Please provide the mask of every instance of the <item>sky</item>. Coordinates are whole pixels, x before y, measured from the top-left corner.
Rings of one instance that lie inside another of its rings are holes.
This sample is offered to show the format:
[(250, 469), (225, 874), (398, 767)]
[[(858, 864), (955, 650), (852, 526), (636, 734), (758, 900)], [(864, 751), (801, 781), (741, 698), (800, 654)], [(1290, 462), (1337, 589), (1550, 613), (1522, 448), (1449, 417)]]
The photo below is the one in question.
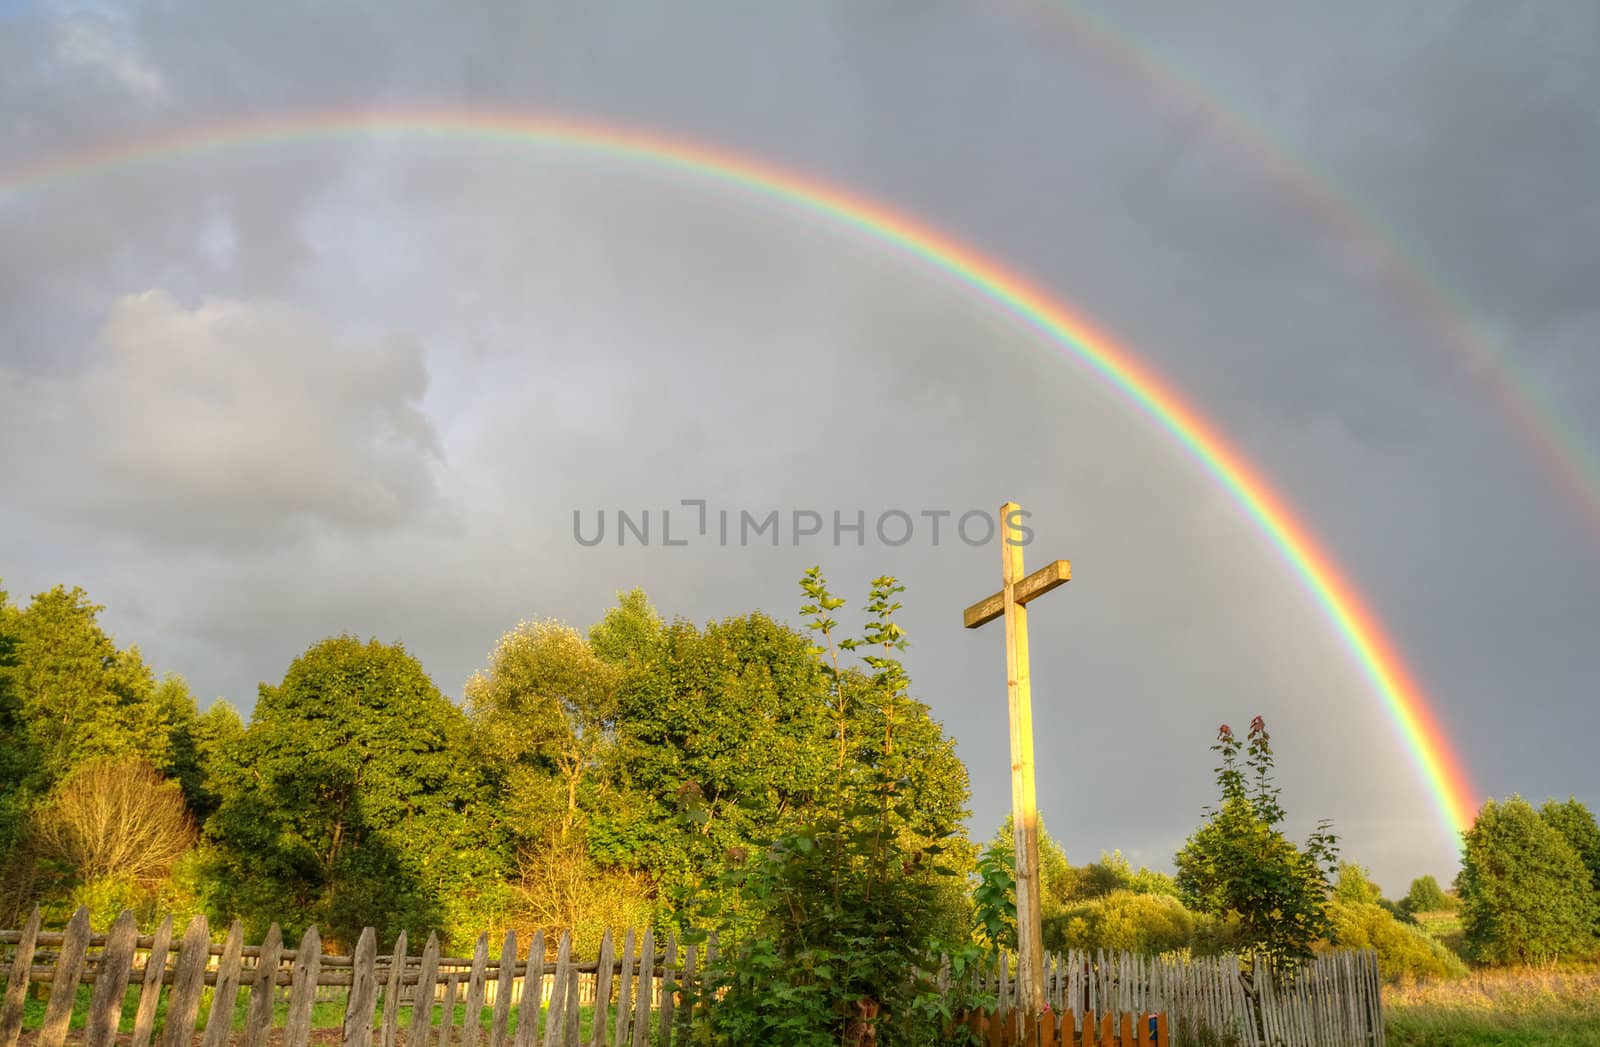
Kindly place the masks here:
[[(0, 22), (0, 576), (15, 601), (60, 582), (86, 588), (117, 641), (244, 712), (310, 643), (341, 631), (404, 643), (452, 697), (517, 621), (552, 616), (585, 627), (635, 585), (666, 615), (705, 621), (757, 609), (797, 622), (800, 573), (816, 563), (855, 609), (878, 574), (901, 579), (913, 688), (954, 736), (972, 775), (972, 834), (986, 838), (1010, 807), (1003, 633), (961, 629), (960, 610), (999, 588), (999, 545), (961, 542), (953, 522), (1014, 499), (1030, 512), (1029, 566), (1068, 558), (1075, 578), (1030, 609), (1040, 811), (1075, 863), (1111, 850), (1165, 869), (1211, 798), (1216, 726), (1267, 719), (1292, 833), (1331, 818), (1345, 850), (1395, 896), (1418, 874), (1454, 875), (1457, 847), (1381, 699), (1311, 593), (1243, 510), (1170, 436), (1102, 378), (968, 287), (839, 224), (680, 171), (516, 142), (372, 132), (202, 152), (24, 186), (18, 173), (91, 148), (290, 114), (487, 108), (628, 126), (758, 159), (892, 207), (999, 261), (1090, 321), (1181, 394), (1256, 467), (1343, 570), (1418, 681), (1479, 796), (1574, 796), (1600, 808), (1591, 742), (1600, 732), (1600, 532), (1572, 475), (1548, 468), (1502, 392), (1506, 374), (1538, 396), (1576, 457), (1600, 455), (1600, 13), (1583, 4), (1344, 4), (1331, 8), (881, 0), (801, 3), (427, 3), (2, 2)], [(781, 539), (738, 540), (738, 514), (776, 511)], [(653, 515), (651, 542), (616, 543), (617, 511)], [(910, 541), (881, 541), (872, 524), (892, 510), (912, 518)], [(820, 513), (822, 534), (793, 541), (795, 509)], [(868, 526), (834, 542), (833, 513)], [(1462, 349), (1464, 330), (1499, 364)]]

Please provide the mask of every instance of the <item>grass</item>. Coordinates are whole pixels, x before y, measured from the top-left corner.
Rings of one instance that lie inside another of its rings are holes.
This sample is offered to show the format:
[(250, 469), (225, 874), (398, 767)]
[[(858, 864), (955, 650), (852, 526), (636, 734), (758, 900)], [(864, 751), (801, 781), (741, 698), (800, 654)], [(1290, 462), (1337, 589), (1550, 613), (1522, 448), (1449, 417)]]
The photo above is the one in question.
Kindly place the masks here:
[[(345, 1004), (343, 1000), (313, 1004), (311, 1025), (313, 1029), (341, 1028), (343, 1023)], [(49, 996), (46, 992), (37, 998), (29, 997), (24, 1006), (24, 1029), (36, 1029), (42, 1024)], [(69, 1028), (78, 1031), (85, 1028), (91, 989), (80, 985), (75, 997)], [(139, 986), (131, 986), (126, 993), (118, 1032), (132, 1033), (140, 992)], [(243, 1030), (248, 1013), (248, 992), (242, 991), (234, 1009), (232, 1027), (235, 1032)], [(214, 990), (206, 989), (203, 994), (196, 1025), (197, 1030), (205, 1028), (214, 999)], [(581, 1006), (580, 1011), (580, 1040), (586, 1042), (590, 1038), (593, 1022), (593, 1006)], [(164, 992), (159, 1001), (156, 1014), (156, 1043), (164, 1026), (169, 994)], [(280, 1001), (275, 1004), (273, 1026), (281, 1029), (287, 1016), (288, 1002)], [(410, 1028), (412, 1009), (408, 1004), (398, 1008), (398, 1027), (403, 1030)], [(458, 1003), (454, 1009), (452, 1024), (457, 1029), (464, 1027), (467, 1013), (465, 1005)], [(493, 1020), (493, 1007), (485, 1007), (477, 1018), (481, 1029), (488, 1030)], [(508, 1035), (516, 1029), (520, 1008), (513, 1006), (508, 1021)], [(435, 1006), (431, 1025), (437, 1029), (443, 1017), (443, 1006)], [(381, 992), (373, 1021), (375, 1029), (381, 1024), (383, 1008)]]
[(1479, 970), (1467, 978), (1384, 988), (1387, 1041), (1393, 1047), (1600, 1047), (1600, 969), (1520, 969)]

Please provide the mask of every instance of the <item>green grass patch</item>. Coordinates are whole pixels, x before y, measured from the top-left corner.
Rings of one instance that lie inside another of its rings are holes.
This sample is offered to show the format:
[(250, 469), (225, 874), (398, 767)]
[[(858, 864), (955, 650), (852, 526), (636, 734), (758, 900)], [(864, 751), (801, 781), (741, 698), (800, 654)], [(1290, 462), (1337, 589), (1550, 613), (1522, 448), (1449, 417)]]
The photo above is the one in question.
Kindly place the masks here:
[[(311, 1023), (313, 1029), (341, 1028), (344, 1023), (345, 1003), (342, 999), (313, 1004)], [(36, 986), (38, 997), (31, 995), (25, 1000), (23, 1028), (32, 1031), (42, 1025), (48, 1004), (48, 987)], [(68, 1028), (79, 1031), (86, 1027), (91, 991), (90, 986), (78, 986)], [(119, 1033), (132, 1033), (141, 989), (135, 984), (125, 994)], [(236, 1001), (231, 1025), (234, 1031), (242, 1031), (248, 1016), (249, 992), (242, 989)], [(583, 1042), (588, 1042), (593, 1028), (594, 1010), (593, 1006), (581, 1006), (579, 1015), (580, 1035)], [(207, 988), (203, 993), (196, 1024), (197, 1030), (204, 1030), (216, 995)], [(164, 1027), (170, 993), (163, 991), (157, 1008), (155, 1029), (158, 1038)], [(281, 1030), (287, 1018), (288, 1006), (286, 999), (275, 1002), (273, 1026)], [(413, 1007), (403, 1004), (398, 1010), (397, 1024), (402, 1031), (410, 1028)], [(451, 1025), (458, 1029), (465, 1027), (467, 1008), (459, 1002), (454, 1008)], [(487, 1032), (493, 1022), (493, 1007), (484, 1007), (478, 1016), (479, 1027)], [(508, 1018), (508, 1035), (517, 1028), (521, 1009), (514, 1004)], [(431, 1018), (432, 1027), (437, 1028), (444, 1018), (444, 1007), (436, 1003)], [(382, 1026), (383, 1000), (380, 991), (374, 1017), (374, 1029)], [(540, 1011), (541, 1034), (547, 1012)]]

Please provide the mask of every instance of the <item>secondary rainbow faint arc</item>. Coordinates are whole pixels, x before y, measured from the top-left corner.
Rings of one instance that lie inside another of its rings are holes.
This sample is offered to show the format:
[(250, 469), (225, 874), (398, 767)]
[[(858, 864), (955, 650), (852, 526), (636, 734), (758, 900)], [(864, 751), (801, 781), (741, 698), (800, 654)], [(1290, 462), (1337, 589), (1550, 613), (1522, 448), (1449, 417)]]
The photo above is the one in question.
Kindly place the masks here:
[(1171, 435), (1236, 499), (1308, 588), (1382, 700), (1452, 836), (1470, 826), (1478, 805), (1461, 763), (1416, 682), (1378, 622), (1333, 561), (1256, 470), (1198, 412), (1128, 350), (1015, 272), (937, 229), (857, 193), (725, 149), (641, 129), (518, 112), (475, 110), (407, 109), (372, 112), (320, 111), (193, 128), (79, 151), (0, 174), (0, 203), (32, 190), (139, 165), (232, 148), (266, 146), (379, 132), (426, 138), (486, 140), (557, 147), (678, 171), (817, 215), (896, 248), (973, 290), (1047, 336), (1122, 392)]
[(1032, 0), (1023, 6), (1064, 25), (1070, 33), (1179, 112), (1197, 109), (1208, 127), (1225, 140), (1233, 154), (1246, 157), (1306, 210), (1363, 253), (1389, 285), (1436, 328), (1439, 336), (1466, 361), (1471, 376), (1486, 387), (1561, 495), (1569, 501), (1594, 536), (1600, 537), (1600, 462), (1570, 418), (1515, 366), (1472, 318), (1472, 310), (1443, 280), (1431, 273), (1395, 230), (1306, 158), (1270, 133), (1261, 123), (1108, 18), (1067, 0)]

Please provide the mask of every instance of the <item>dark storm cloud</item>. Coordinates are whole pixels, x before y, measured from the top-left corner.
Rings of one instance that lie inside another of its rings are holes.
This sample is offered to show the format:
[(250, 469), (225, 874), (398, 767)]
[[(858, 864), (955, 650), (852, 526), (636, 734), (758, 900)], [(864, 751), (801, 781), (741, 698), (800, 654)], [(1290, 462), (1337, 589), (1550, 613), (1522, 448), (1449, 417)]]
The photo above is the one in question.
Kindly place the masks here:
[[(992, 548), (578, 548), (569, 535), (572, 509), (660, 509), (687, 497), (754, 509), (986, 508), (1015, 496), (1039, 514), (1033, 561), (1069, 555), (1078, 577), (1034, 617), (1040, 737), (1059, 749), (1041, 769), (1041, 806), (1077, 861), (1114, 846), (1159, 865), (1199, 816), (1215, 723), (1265, 712), (1280, 742), (1291, 810), (1340, 818), (1352, 851), (1393, 891), (1420, 870), (1448, 874), (1453, 856), (1385, 710), (1306, 593), (1212, 481), (1086, 369), (940, 275), (821, 221), (661, 172), (507, 145), (343, 140), (173, 160), (0, 199), (0, 395), (6, 402), (7, 483), (25, 505), (0, 525), (12, 592), (83, 582), (124, 640), (243, 705), (309, 641), (340, 629), (404, 639), (453, 693), (507, 627), (534, 613), (592, 621), (616, 590), (643, 583), (668, 614), (790, 613), (799, 571), (820, 560), (848, 595), (885, 569), (906, 577), (913, 676), (974, 767), (974, 832), (985, 836), (1007, 805), (997, 640), (955, 629), (954, 612), (995, 586)], [(1334, 551), (1412, 661), (1485, 792), (1582, 792), (1597, 657), (1584, 635), (1600, 600), (1600, 557), (1462, 355), (1347, 221), (1329, 221), (1220, 126), (1210, 104), (1235, 108), (1353, 197), (1461, 298), (1460, 313), (1569, 414), (1585, 414), (1600, 384), (1597, 265), (1595, 15), (1587, 9), (1348, 6), (1324, 11), (1106, 7), (1101, 20), (1212, 96), (1155, 89), (1082, 32), (1071, 7), (880, 4), (504, 4), (448, 13), (429, 4), (169, 4), (37, 8), (0, 26), (1, 156), (8, 167), (124, 136), (305, 108), (471, 104), (595, 115), (706, 139), (844, 183), (966, 238), (1076, 304), (1184, 392), (1252, 458)], [(1142, 768), (1114, 805), (1096, 790)]]

